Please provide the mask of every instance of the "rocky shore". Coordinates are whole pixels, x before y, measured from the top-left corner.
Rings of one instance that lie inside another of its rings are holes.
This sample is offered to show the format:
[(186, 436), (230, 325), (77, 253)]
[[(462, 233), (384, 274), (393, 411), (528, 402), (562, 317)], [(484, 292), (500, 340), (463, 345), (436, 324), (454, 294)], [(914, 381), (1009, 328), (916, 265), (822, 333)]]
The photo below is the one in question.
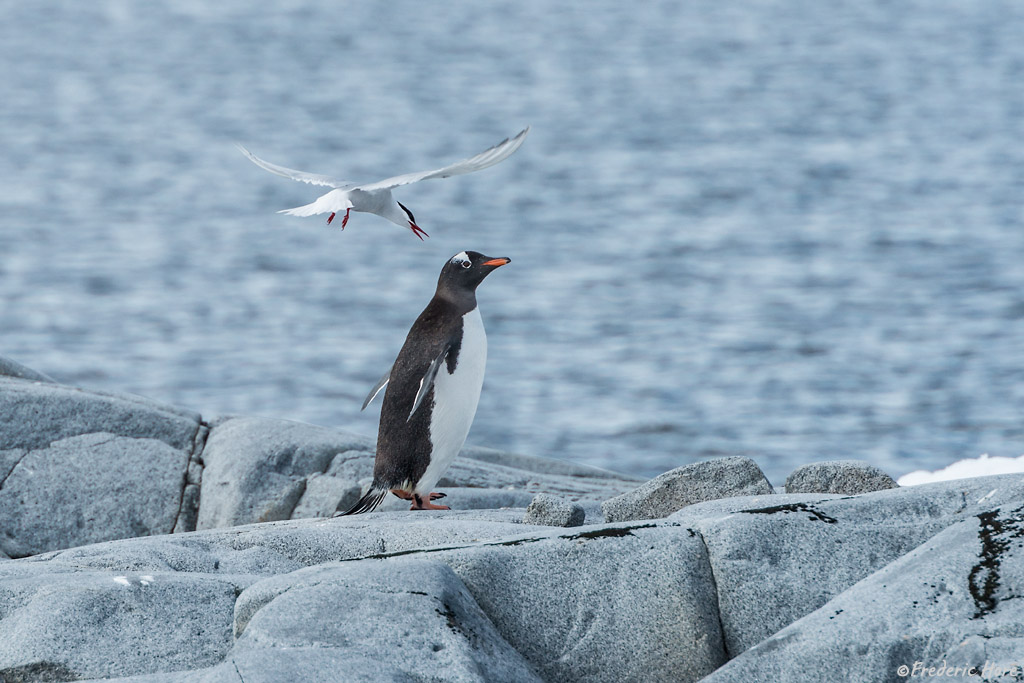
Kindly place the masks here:
[(646, 481), (600, 469), (481, 448), (466, 448), (439, 486), (453, 510), (412, 513), (394, 497), (380, 511), (357, 517), (331, 517), (358, 497), (372, 470), (372, 439), (301, 423), (250, 417), (212, 419), (135, 396), (82, 391), (0, 357), (0, 681), (128, 680), (135, 681), (736, 681), (903, 680), (914, 667), (976, 667), (976, 680), (1021, 680), (1024, 651), (1024, 475), (1004, 475), (901, 488), (885, 473), (857, 461), (813, 463), (797, 470), (777, 489), (748, 458), (725, 458), (687, 465)]

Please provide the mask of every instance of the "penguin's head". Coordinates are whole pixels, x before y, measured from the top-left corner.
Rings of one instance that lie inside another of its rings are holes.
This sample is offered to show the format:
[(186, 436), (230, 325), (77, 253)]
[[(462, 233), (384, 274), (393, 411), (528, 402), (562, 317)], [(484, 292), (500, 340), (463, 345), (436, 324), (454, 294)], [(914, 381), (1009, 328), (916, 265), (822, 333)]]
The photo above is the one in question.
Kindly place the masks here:
[(496, 269), (510, 262), (508, 257), (492, 258), (475, 251), (464, 251), (457, 254), (447, 261), (442, 270), (438, 282), (438, 292), (446, 292), (454, 294), (461, 292), (473, 292), (486, 276)]

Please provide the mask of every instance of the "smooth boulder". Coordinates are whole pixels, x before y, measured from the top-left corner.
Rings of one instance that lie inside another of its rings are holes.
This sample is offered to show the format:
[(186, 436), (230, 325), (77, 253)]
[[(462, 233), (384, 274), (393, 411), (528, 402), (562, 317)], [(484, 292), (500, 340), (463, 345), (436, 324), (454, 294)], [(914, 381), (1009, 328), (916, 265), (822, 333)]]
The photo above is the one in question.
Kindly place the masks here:
[(645, 483), (633, 490), (606, 501), (601, 505), (606, 522), (664, 518), (684, 507), (709, 500), (737, 496), (769, 494), (774, 491), (763, 473), (752, 459), (744, 457), (727, 457), (695, 463), (671, 470)]
[(231, 647), (230, 618), (240, 586), (228, 577), (194, 574), (81, 571), (72, 573), (43, 573), (0, 581), (0, 593), (3, 597), (0, 622), (0, 680), (69, 680), (138, 674), (162, 670), (202, 668), (220, 662)]
[(533, 497), (526, 510), (523, 520), (524, 524), (547, 526), (574, 527), (582, 525), (585, 519), (585, 511), (579, 504), (550, 494), (541, 493)]
[(34, 370), (10, 359), (0, 356), (0, 376), (4, 376), (31, 381), (51, 383), (57, 383), (54, 379), (40, 372)]
[(416, 680), (487, 681), (540, 681), (529, 665), (500, 635), (452, 570), (440, 562), (398, 559), (390, 561), (365, 561), (323, 565), (257, 583), (241, 594), (236, 607), (235, 626), (236, 641), (231, 656), (244, 678), (250, 652), (265, 650), (290, 650), (313, 647), (334, 654), (334, 664), (309, 681), (338, 681), (352, 659), (376, 661), (386, 670), (397, 670)]
[(55, 384), (0, 378), (0, 550), (13, 558), (111, 539), (171, 532), (189, 511), (183, 493), (188, 482), (188, 468), (203, 429), (198, 415), (135, 396), (85, 391)]
[(785, 483), (785, 493), (825, 493), (853, 495), (894, 488), (898, 486), (897, 482), (889, 475), (879, 468), (862, 461), (852, 460), (841, 460), (810, 463), (798, 467), (790, 474)]

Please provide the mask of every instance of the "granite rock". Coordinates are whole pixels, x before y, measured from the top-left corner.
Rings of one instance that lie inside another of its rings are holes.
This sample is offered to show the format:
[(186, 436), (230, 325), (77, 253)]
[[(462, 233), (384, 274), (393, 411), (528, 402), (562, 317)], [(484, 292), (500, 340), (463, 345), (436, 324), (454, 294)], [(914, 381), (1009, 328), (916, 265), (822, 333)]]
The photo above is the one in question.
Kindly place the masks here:
[(685, 508), (668, 519), (699, 531), (706, 544), (715, 580), (727, 653), (733, 658), (787, 625), (817, 609), (856, 583), (904, 555), (949, 525), (1005, 502), (1024, 499), (1024, 475), (1002, 475), (885, 490), (853, 497), (822, 494), (788, 494), (718, 500)]
[[(978, 513), (976, 508), (920, 546), (868, 576), (817, 609), (755, 645), (704, 680), (710, 683), (761, 681), (798, 681), (843, 680), (902, 681), (915, 677), (942, 680), (1021, 680), (1024, 661), (1024, 613), (1017, 604), (1024, 593), (1024, 508), (1019, 499)], [(977, 673), (967, 676), (966, 671), (974, 667)], [(960, 666), (962, 673), (950, 671)]]
[[(203, 529), (303, 517), (326, 517), (349, 508), (358, 499), (362, 484), (372, 477), (375, 445), (366, 437), (295, 422), (249, 417), (214, 420), (203, 454), (203, 476), (197, 528)], [(444, 503), (456, 509), (526, 507), (537, 492), (546, 492), (572, 499), (596, 503), (636, 487), (633, 479), (596, 468), (468, 446), (456, 460), (436, 488), (449, 496)], [(410, 504), (390, 495), (379, 509), (385, 511), (407, 510)]]
[(422, 555), (448, 564), (456, 572), (503, 637), (527, 659), (544, 680), (575, 681), (696, 681), (725, 661), (712, 576), (703, 542), (693, 531), (671, 524), (637, 523), (581, 527), (573, 532), (547, 531), (459, 548), (430, 550)]
[(60, 385), (0, 378), (0, 548), (12, 558), (109, 539), (171, 532), (182, 513), (186, 474), (202, 426), (198, 415), (133, 396), (84, 391)]
[(1020, 549), (1024, 541), (1024, 475), (1003, 475), (847, 496), (824, 494), (775, 494), (714, 500), (685, 507), (666, 519), (586, 526), (568, 530), (523, 525), (521, 509), (373, 513), (352, 517), (293, 520), (107, 542), (0, 562), (0, 673), (8, 679), (46, 680), (124, 675), (134, 682), (325, 680), (343, 670), (346, 680), (417, 680), (434, 675), (449, 680), (700, 680), (819, 680), (826, 679), (895, 680), (896, 666), (916, 662), (1012, 663), (1020, 654), (1024, 620), (1014, 608), (1024, 586)]
[(58, 440), (46, 448), (27, 451), (10, 471), (0, 486), (0, 548), (11, 557), (22, 557), (60, 548), (117, 538), (171, 533), (181, 504), (187, 455), (159, 440), (130, 438), (101, 433), (93, 433)]
[(231, 647), (231, 622), (233, 606), (241, 587), (227, 577), (196, 574), (182, 574), (80, 571), (72, 573), (40, 572), (34, 575), (0, 578), (0, 680), (71, 680), (79, 678), (126, 675), (164, 670), (201, 668), (220, 662)]
[(773, 493), (772, 486), (753, 460), (743, 457), (727, 457), (695, 463), (669, 471), (628, 492), (606, 501), (601, 505), (607, 522), (663, 518), (686, 506), (709, 500), (737, 496), (767, 494)]
[[(207, 529), (257, 522), (289, 519), (306, 493), (307, 481), (312, 474), (324, 474), (336, 459), (343, 461), (355, 454), (372, 455), (372, 442), (364, 437), (297, 422), (260, 418), (240, 417), (214, 422), (203, 453), (203, 482), (197, 529)], [(330, 506), (309, 501), (303, 509), (315, 514)], [(336, 485), (336, 490), (344, 490), (357, 484), (352, 479)], [(325, 482), (317, 482), (321, 490)]]
[(545, 526), (574, 527), (582, 525), (585, 519), (585, 511), (580, 504), (549, 494), (541, 493), (534, 496), (527, 509), (523, 520), (524, 524)]
[(56, 381), (48, 376), (18, 363), (10, 359), (0, 356), (0, 376), (8, 377), (30, 381), (52, 383), (56, 383)]
[(0, 450), (45, 448), (55, 441), (86, 434), (101, 433), (136, 439), (155, 439), (184, 452), (191, 452), (200, 424), (200, 415), (133, 395), (88, 391), (62, 385), (37, 383), (0, 377)]
[(417, 680), (476, 681), (540, 681), (521, 655), (504, 641), (449, 566), (433, 561), (397, 559), (322, 565), (256, 583), (241, 594), (235, 609), (235, 644), (230, 659), (243, 667), (249, 652), (264, 650), (290, 651), (302, 647), (336, 651), (336, 665), (309, 680), (336, 681), (350, 658), (380, 662)]
[(796, 468), (788, 477), (785, 484), (785, 493), (825, 493), (853, 495), (898, 487), (897, 482), (881, 469), (862, 461), (852, 460), (840, 460), (811, 463)]

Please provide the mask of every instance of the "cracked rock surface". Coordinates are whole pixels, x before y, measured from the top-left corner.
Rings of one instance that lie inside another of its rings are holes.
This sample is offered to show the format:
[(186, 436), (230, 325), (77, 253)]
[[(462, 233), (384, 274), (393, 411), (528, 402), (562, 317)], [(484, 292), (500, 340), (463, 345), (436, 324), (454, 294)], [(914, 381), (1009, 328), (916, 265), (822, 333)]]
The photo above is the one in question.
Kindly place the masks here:
[[(902, 680), (900, 665), (952, 663), (990, 671), (979, 680), (1017, 680), (1000, 672), (1024, 662), (1024, 556), (1024, 475), (1003, 475), (846, 495), (835, 493), (777, 494), (751, 460), (730, 457), (679, 468), (646, 483), (600, 469), (480, 448), (466, 448), (440, 483), (455, 510), (412, 513), (396, 497), (370, 515), (331, 517), (358, 497), (372, 471), (373, 444), (363, 437), (296, 422), (234, 416), (212, 420), (135, 396), (82, 391), (0, 362), (0, 681), (124, 680), (138, 683), (324, 681), (745, 681)], [(849, 473), (850, 463), (825, 463), (818, 474)]]
[[(89, 391), (58, 384), (16, 363), (0, 358), (0, 557), (20, 557), (107, 540), (307, 517), (328, 517), (358, 500), (365, 480), (372, 475), (374, 448), (371, 438), (291, 421), (250, 417), (223, 417), (206, 423), (200, 415), (137, 396)], [(536, 493), (547, 492), (583, 502), (594, 513), (602, 500), (633, 488), (639, 480), (600, 469), (555, 460), (516, 455), (479, 447), (467, 447), (441, 482), (452, 506), (461, 509), (525, 508)], [(409, 505), (395, 498), (386, 502), (382, 510), (403, 510)]]
[[(950, 677), (956, 680), (1019, 680), (1024, 652), (1024, 613), (1018, 604), (1024, 592), (1024, 554), (1020, 540), (1024, 525), (1024, 506), (1017, 500), (978, 514), (968, 514), (911, 551), (868, 576), (807, 615), (751, 647), (706, 679), (710, 682), (765, 680), (806, 680), (810, 671), (820, 680), (862, 680), (895, 681), (908, 680), (907, 674), (899, 675), (901, 665), (912, 671), (916, 661), (935, 668), (945, 663), (950, 667), (975, 668), (977, 675)], [(999, 675), (995, 672), (1016, 670), (1016, 674)]]
[(711, 501), (686, 508), (668, 518), (557, 529), (523, 525), (522, 510), (378, 512), (353, 518), (288, 520), (189, 533), (118, 540), (0, 563), (0, 675), (38, 681), (119, 676), (135, 681), (308, 680), (416, 680), (436, 676), (438, 680), (656, 681), (900, 680), (893, 672), (902, 661), (1010, 662), (1024, 651), (1024, 614), (1016, 604), (1024, 589), (1021, 552), (1024, 538), (1024, 475), (1002, 475), (850, 496), (818, 494), (752, 496)]
[(12, 557), (21, 557), (59, 548), (111, 539), (172, 532), (180, 510), (187, 469), (200, 424), (200, 416), (134, 396), (87, 392), (66, 386), (0, 377), (0, 550)]

